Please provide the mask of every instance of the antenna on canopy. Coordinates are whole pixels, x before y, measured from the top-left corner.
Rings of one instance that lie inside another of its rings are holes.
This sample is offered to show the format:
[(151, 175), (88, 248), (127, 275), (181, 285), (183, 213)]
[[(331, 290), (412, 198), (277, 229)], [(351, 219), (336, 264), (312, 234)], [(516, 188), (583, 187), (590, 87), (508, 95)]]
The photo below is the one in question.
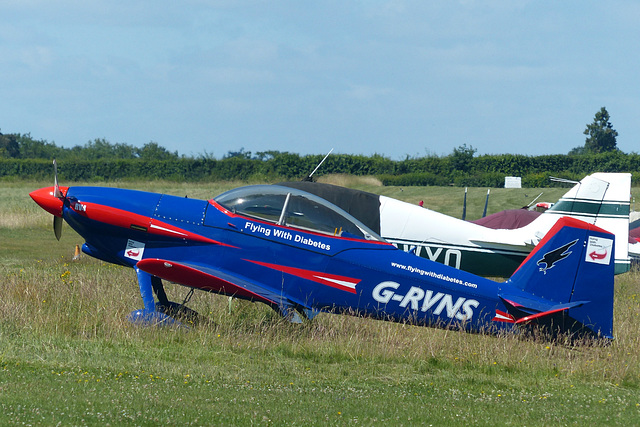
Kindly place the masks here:
[(307, 177), (302, 180), (305, 181), (312, 181), (312, 176), (319, 168), (327, 158), (332, 152), (335, 149), (333, 148), (332, 148), (319, 163), (316, 167)]

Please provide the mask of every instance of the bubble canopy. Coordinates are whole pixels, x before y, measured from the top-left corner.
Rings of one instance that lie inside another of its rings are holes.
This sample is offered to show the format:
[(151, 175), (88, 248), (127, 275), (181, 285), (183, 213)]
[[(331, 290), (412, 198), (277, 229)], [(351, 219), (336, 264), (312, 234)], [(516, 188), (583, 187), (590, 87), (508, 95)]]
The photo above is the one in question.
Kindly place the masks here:
[(214, 198), (214, 201), (232, 213), (278, 224), (326, 234), (370, 240), (385, 241), (380, 236), (342, 209), (319, 197), (303, 191), (292, 188), (275, 185), (253, 185), (230, 190)]

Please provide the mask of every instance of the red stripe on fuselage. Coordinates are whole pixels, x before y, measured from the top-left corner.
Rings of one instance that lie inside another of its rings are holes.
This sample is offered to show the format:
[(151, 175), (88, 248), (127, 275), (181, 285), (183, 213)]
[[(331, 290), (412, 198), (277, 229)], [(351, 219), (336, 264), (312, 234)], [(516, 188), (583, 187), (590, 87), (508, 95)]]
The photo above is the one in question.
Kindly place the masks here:
[(225, 246), (234, 247), (185, 230), (162, 221), (146, 216), (119, 209), (104, 205), (88, 202), (82, 202), (79, 201), (71, 203), (71, 208), (75, 213), (95, 221), (124, 228), (145, 229), (151, 234), (194, 241), (217, 244)]
[(356, 285), (362, 280), (348, 277), (297, 268), (250, 260), (245, 259), (245, 261), (260, 265), (279, 271), (312, 281), (351, 293), (356, 293)]
[(503, 322), (508, 323), (515, 323), (516, 321), (515, 317), (512, 315), (508, 313), (504, 312), (500, 310), (496, 310), (496, 314), (492, 320), (495, 321)]

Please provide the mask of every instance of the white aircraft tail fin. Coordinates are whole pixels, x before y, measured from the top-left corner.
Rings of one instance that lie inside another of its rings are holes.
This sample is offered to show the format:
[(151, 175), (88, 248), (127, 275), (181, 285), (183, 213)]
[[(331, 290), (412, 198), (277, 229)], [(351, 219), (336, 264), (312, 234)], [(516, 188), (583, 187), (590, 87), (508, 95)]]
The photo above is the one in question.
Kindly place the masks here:
[(532, 223), (536, 229), (537, 238), (542, 238), (558, 219), (564, 216), (570, 216), (598, 226), (616, 235), (616, 246), (615, 250), (616, 273), (628, 271), (630, 267), (630, 261), (628, 251), (629, 221), (631, 186), (631, 173), (594, 173), (584, 178), (572, 188), (555, 204)]

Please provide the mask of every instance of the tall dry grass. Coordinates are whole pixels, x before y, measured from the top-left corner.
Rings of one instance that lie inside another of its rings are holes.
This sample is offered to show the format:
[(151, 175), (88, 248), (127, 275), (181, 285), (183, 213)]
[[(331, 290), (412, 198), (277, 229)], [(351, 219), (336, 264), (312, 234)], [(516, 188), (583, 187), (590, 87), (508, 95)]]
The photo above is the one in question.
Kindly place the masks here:
[[(603, 381), (640, 388), (640, 292), (638, 288), (640, 273), (635, 271), (616, 277), (615, 314), (615, 340), (608, 344), (574, 345), (512, 335), (498, 337), (414, 326), (335, 314), (322, 314), (304, 325), (290, 325), (269, 308), (259, 303), (250, 303), (201, 292), (197, 292), (189, 305), (202, 315), (203, 321), (185, 334), (183, 339), (194, 344), (204, 352), (212, 345), (220, 346), (220, 335), (231, 349), (237, 345), (261, 353), (281, 352), (289, 357), (314, 359), (322, 363), (338, 362), (342, 360), (388, 362), (403, 361), (425, 370), (434, 368), (467, 370), (472, 377), (488, 374), (481, 367), (532, 373), (554, 371), (558, 376), (579, 381)], [(36, 335), (123, 341), (149, 339), (149, 332), (131, 326), (125, 319), (129, 312), (142, 306), (135, 275), (132, 270), (85, 258), (78, 263), (61, 256), (55, 260), (33, 260), (20, 269), (0, 269), (0, 323), (5, 332), (27, 330)], [(176, 285), (166, 285), (170, 298), (181, 302), (188, 290)]]

